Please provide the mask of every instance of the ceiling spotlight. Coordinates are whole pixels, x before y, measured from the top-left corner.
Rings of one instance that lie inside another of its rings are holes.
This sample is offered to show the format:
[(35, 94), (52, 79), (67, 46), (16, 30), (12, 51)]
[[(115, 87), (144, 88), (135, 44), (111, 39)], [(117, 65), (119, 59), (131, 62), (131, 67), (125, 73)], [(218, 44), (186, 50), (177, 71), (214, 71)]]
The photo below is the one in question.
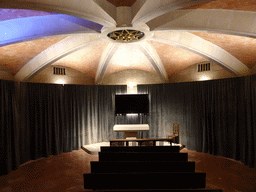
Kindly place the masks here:
[(108, 33), (107, 36), (112, 39), (115, 40), (123, 42), (128, 42), (135, 41), (141, 39), (144, 35), (144, 33), (140, 31), (136, 30), (131, 30), (125, 29), (123, 30), (119, 30)]

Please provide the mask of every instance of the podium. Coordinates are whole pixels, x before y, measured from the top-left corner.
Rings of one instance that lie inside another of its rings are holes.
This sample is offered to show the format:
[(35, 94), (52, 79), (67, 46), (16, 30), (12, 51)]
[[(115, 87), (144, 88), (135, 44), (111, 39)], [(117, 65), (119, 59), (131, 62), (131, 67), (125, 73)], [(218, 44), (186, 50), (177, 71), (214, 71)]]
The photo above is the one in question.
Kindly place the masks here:
[(125, 132), (125, 139), (132, 139), (132, 138), (136, 139), (138, 138), (137, 133), (137, 132), (142, 131), (148, 131), (149, 129), (149, 125), (147, 124), (120, 124), (118, 125), (114, 125), (113, 130), (117, 132)]

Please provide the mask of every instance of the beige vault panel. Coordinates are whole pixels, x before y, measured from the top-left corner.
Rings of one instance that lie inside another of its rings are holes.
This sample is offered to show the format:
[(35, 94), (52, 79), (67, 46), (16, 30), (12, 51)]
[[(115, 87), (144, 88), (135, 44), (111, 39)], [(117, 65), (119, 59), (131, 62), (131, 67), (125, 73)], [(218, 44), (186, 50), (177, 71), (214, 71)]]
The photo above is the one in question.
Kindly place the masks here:
[(192, 33), (202, 38), (215, 44), (231, 54), (243, 63), (250, 69), (256, 65), (256, 39), (252, 38), (239, 36), (222, 34), (212, 33), (205, 33), (196, 32)]
[(50, 46), (60, 41), (66, 37), (60, 36), (62, 37), (54, 37), (46, 38), (30, 41), (23, 42), (10, 45), (2, 47), (0, 47), (0, 62), (2, 66), (3, 66), (14, 75), (27, 63), (37, 55), (39, 54)]
[(90, 77), (94, 79), (95, 79), (95, 77), (99, 62), (103, 51), (107, 44), (108, 43), (102, 42), (95, 45), (87, 47), (70, 54), (66, 56), (51, 65), (56, 65), (69, 67), (77, 70), (84, 73)]
[(202, 4), (188, 7), (187, 9), (194, 9), (198, 8), (203, 9), (225, 9), (234, 10), (251, 11), (256, 11), (256, 2), (253, 0), (214, 0), (214, 1), (207, 3)]
[(179, 48), (166, 44), (153, 41), (151, 41), (151, 43), (154, 47), (159, 55), (162, 61), (168, 75), (169, 76), (179, 72), (187, 67), (196, 63), (199, 63), (204, 61), (208, 61), (208, 60), (201, 56), (194, 53), (181, 48)]
[(145, 54), (141, 52), (136, 43), (134, 44), (124, 44), (120, 45), (110, 61), (109, 65), (106, 72), (105, 76), (108, 76), (109, 74), (124, 70), (130, 69), (134, 69), (146, 71), (152, 73), (156, 73), (152, 65), (149, 60), (145, 55)]

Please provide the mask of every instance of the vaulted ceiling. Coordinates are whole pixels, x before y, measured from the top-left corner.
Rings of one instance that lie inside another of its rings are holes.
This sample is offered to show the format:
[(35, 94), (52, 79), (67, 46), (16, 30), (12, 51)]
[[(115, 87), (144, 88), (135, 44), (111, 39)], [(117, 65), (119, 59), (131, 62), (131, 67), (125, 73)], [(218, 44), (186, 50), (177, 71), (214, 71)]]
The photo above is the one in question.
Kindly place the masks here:
[[(13, 74), (16, 80), (24, 81), (48, 65), (59, 65), (69, 67), (82, 72), (95, 80), (95, 84), (101, 84), (105, 77), (116, 72), (128, 69), (137, 69), (158, 75), (162, 82), (168, 82), (169, 77), (196, 63), (213, 60), (236, 75), (241, 76), (251, 74), (256, 65), (256, 0), (144, 0), (64, 0), (60, 1), (56, 0), (2, 0), (0, 4), (0, 65)], [(113, 40), (107, 36), (111, 31), (128, 30), (137, 30), (144, 33), (144, 37), (138, 40), (131, 41)]]

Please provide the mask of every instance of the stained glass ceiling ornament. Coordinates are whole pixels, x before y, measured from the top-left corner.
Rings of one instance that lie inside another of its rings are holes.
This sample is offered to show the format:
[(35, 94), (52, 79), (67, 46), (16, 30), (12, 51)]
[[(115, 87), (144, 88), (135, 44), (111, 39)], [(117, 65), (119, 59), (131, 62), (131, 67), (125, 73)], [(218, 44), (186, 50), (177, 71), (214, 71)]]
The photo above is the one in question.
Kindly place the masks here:
[(136, 30), (123, 29), (125, 30), (121, 30), (113, 31), (107, 34), (108, 37), (114, 40), (119, 41), (128, 42), (140, 40), (143, 36), (144, 38), (144, 33), (140, 31)]

